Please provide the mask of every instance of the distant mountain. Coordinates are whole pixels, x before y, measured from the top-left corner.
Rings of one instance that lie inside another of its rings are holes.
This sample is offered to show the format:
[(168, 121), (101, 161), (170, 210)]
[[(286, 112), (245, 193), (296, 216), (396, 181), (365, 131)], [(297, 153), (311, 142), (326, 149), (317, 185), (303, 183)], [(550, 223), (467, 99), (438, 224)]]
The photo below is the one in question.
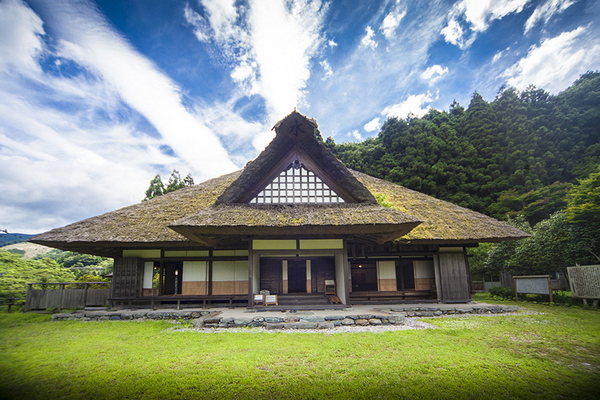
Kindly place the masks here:
[(7, 245), (0, 247), (0, 250), (3, 250), (19, 254), (22, 254), (24, 259), (31, 259), (43, 256), (50, 251), (54, 250), (52, 248), (28, 242), (20, 242)]
[(15, 243), (24, 242), (33, 237), (37, 235), (33, 234), (10, 233), (9, 233), (0, 233), (0, 247), (10, 244)]

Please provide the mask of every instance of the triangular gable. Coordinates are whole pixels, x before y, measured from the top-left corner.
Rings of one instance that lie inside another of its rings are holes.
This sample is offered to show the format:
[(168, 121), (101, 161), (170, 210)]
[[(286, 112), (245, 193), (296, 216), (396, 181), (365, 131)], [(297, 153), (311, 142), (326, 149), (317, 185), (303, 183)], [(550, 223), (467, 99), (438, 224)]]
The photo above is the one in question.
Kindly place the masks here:
[(344, 199), (341, 197), (323, 181), (320, 177), (307, 167), (297, 157), (293, 162), (288, 165), (280, 174), (250, 201), (250, 204), (326, 204), (345, 203)]
[[(378, 204), (372, 194), (350, 172), (343, 163), (334, 156), (315, 136), (316, 122), (294, 111), (275, 125), (276, 136), (263, 152), (253, 161), (247, 164), (239, 178), (219, 197), (215, 204), (273, 204), (259, 201), (267, 198), (267, 191), (272, 198), (274, 185), (280, 190), (281, 176), (285, 174), (286, 192), (285, 200), (274, 204), (310, 204), (355, 203)], [(327, 189), (314, 189), (318, 190), (328, 190), (327, 195), (322, 192), (313, 194), (314, 202), (310, 200), (309, 191), (303, 196), (301, 178), (299, 184), (298, 192), (294, 193), (296, 186), (294, 185), (289, 198), (294, 201), (288, 201), (287, 190), (287, 170), (297, 168), (307, 170), (306, 176), (315, 175)], [(278, 199), (283, 199), (281, 191)], [(294, 200), (299, 193), (299, 201)]]

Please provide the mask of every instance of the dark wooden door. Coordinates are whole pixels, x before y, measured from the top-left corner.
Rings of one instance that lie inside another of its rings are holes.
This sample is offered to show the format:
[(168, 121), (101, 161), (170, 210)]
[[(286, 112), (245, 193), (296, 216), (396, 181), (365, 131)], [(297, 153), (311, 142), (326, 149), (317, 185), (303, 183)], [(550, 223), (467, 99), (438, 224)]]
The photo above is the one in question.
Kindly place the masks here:
[(167, 295), (182, 294), (182, 278), (183, 262), (166, 262), (163, 266), (163, 289), (162, 294)]
[(282, 263), (281, 259), (261, 259), (260, 266), (260, 290), (269, 290), (271, 294), (280, 294), (282, 291)]
[(328, 257), (326, 258), (316, 258), (311, 261), (312, 289), (312, 293), (324, 293), (325, 284), (325, 280), (335, 280), (335, 259), (332, 257)]
[(306, 293), (306, 261), (302, 260), (303, 261), (288, 261), (288, 293)]
[(396, 265), (396, 275), (397, 289), (398, 291), (413, 290), (415, 289), (414, 271), (413, 262), (412, 260), (399, 260)]
[(352, 289), (353, 292), (362, 291), (378, 291), (377, 282), (377, 270), (375, 264), (361, 263), (359, 264), (352, 264), (351, 267)]

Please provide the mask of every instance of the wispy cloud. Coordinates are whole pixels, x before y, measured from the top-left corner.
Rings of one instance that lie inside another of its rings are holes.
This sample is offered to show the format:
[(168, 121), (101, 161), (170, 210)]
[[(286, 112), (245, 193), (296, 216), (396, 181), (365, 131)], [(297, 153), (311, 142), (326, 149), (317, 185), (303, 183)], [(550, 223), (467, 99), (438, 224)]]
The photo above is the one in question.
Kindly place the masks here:
[(431, 109), (430, 104), (436, 99), (438, 95), (434, 95), (429, 92), (416, 95), (411, 95), (403, 102), (386, 107), (382, 112), (382, 114), (388, 117), (406, 118), (412, 115), (419, 117), (423, 116)]
[(524, 30), (526, 34), (538, 23), (546, 23), (554, 16), (564, 11), (576, 2), (573, 0), (547, 0), (546, 2), (538, 6), (534, 11), (525, 24)]
[[(192, 24), (199, 40), (214, 42), (230, 66), (231, 76), (240, 86), (240, 92), (233, 93), (231, 97), (258, 95), (265, 99), (267, 110), (267, 124), (288, 114), (296, 107), (305, 106), (305, 91), (307, 82), (311, 75), (311, 60), (325, 46), (334, 46), (335, 42), (331, 41), (327, 42), (321, 32), (327, 7), (319, 0), (301, 0), (290, 2), (281, 0), (269, 2), (254, 0), (250, 1), (247, 7), (236, 6), (234, 1), (199, 0), (199, 5), (204, 8), (208, 17), (204, 18), (187, 6), (185, 13), (187, 21)], [(272, 133), (266, 129), (256, 135), (254, 144), (257, 149), (263, 148), (272, 137)], [(326, 71), (326, 76), (332, 74), (328, 64), (322, 64)]]
[(402, 3), (398, 0), (395, 7), (386, 15), (381, 24), (380, 29), (385, 37), (390, 40), (395, 36), (397, 28), (399, 27), (402, 20), (406, 15), (407, 11), (402, 8)]
[(588, 38), (588, 40), (580, 40), (586, 37), (587, 29), (583, 26), (569, 32), (565, 32), (556, 37), (544, 40), (540, 45), (531, 47), (527, 55), (505, 71), (502, 76), (507, 79), (508, 84), (521, 90), (525, 89), (528, 85), (533, 84), (554, 93), (568, 87), (584, 70), (597, 68), (600, 62), (600, 44), (597, 38)]
[(487, 30), (492, 21), (501, 19), (510, 14), (523, 12), (524, 7), (532, 0), (462, 0), (455, 4), (450, 14), (448, 22), (441, 32), (447, 42), (456, 45), (462, 49), (469, 47), (477, 37), (477, 34)]
[[(4, 167), (0, 170), (0, 185), (3, 189), (3, 206), (0, 211), (0, 222), (16, 231), (44, 230), (139, 201), (153, 174), (174, 168), (193, 173), (197, 180), (232, 170), (236, 167), (214, 133), (198, 120), (197, 116), (184, 106), (180, 89), (152, 63), (139, 54), (118, 34), (110, 27), (93, 6), (85, 2), (33, 2), (36, 12), (22, 1), (8, 0), (0, 2), (0, 144), (0, 159)], [(52, 46), (47, 45), (48, 36), (45, 27), (52, 30)], [(27, 213), (17, 211), (27, 209)]]
[(366, 48), (375, 49), (378, 45), (377, 41), (374, 39), (375, 35), (375, 33), (371, 26), (367, 26), (365, 29), (365, 34), (361, 40), (361, 45)]
[(449, 69), (440, 65), (432, 65), (425, 70), (421, 75), (421, 78), (427, 81), (430, 86), (431, 86), (438, 82), (443, 77), (449, 73)]
[(0, 68), (4, 70), (11, 68), (25, 73), (40, 72), (40, 67), (36, 61), (37, 57), (42, 51), (43, 46), (39, 36), (44, 33), (42, 20), (28, 7), (24, 6), (20, 0), (6, 0), (0, 3), (0, 44)]
[(58, 23), (54, 28), (59, 34), (58, 54), (62, 57), (72, 60), (96, 74), (106, 85), (110, 85), (128, 105), (144, 116), (156, 129), (175, 152), (183, 159), (187, 161), (195, 174), (200, 177), (208, 177), (227, 172), (236, 168), (217, 136), (199, 121), (183, 104), (181, 89), (152, 62), (138, 53), (117, 33), (108, 24), (92, 5), (85, 3), (78, 3), (60, 2), (53, 2), (51, 9), (52, 14)]

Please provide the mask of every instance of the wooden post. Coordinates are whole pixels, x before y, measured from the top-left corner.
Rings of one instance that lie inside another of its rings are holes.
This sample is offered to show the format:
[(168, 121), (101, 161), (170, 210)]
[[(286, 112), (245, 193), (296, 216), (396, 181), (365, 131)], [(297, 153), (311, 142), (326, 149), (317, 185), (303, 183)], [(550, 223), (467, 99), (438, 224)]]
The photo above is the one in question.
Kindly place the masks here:
[(88, 293), (89, 286), (90, 284), (86, 282), (85, 284), (84, 282), (84, 298), (82, 307), (84, 310), (87, 305)]
[(31, 304), (32, 288), (32, 284), (30, 283), (28, 283), (26, 299), (25, 308), (26, 311), (30, 309)]
[(60, 283), (59, 285), (60, 295), (60, 300), (58, 309), (59, 311), (62, 310), (63, 306), (63, 300), (64, 296), (65, 284), (64, 283)]

